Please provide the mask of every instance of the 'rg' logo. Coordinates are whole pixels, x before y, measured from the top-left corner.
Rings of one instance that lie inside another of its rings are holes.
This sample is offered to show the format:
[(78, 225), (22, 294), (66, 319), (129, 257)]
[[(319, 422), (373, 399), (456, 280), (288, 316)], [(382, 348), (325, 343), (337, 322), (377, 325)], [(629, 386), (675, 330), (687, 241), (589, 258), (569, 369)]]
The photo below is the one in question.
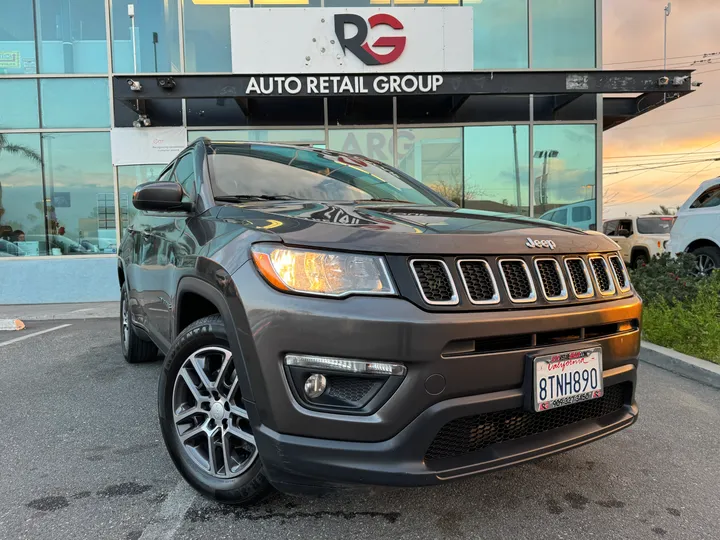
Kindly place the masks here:
[[(335, 14), (335, 32), (344, 53), (348, 49), (366, 65), (376, 65), (387, 64), (397, 60), (404, 50), (406, 43), (406, 36), (380, 37), (373, 43), (372, 47), (393, 47), (390, 51), (384, 54), (379, 54), (372, 49), (366, 41), (369, 30), (379, 25), (387, 25), (394, 29), (404, 29), (403, 25), (397, 18), (388, 14), (379, 13), (370, 16), (367, 22), (361, 16), (354, 14)], [(357, 33), (350, 38), (345, 35), (345, 24), (353, 24), (357, 29)]]

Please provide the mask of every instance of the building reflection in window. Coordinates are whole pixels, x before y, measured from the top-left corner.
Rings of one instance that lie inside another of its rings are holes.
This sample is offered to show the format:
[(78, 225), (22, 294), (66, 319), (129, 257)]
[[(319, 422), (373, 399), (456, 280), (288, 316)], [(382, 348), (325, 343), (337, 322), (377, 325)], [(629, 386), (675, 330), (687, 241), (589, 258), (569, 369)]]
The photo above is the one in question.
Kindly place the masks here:
[(46, 201), (48, 245), (50, 255), (69, 255), (107, 253), (115, 253), (117, 248), (113, 183), (109, 132), (91, 133), (46, 133), (42, 135), (43, 155), (45, 166), (45, 193)]
[(35, 36), (33, 18), (33, 0), (7, 0), (0, 3), (0, 75), (13, 74), (32, 74), (37, 73), (37, 66), (35, 46)]

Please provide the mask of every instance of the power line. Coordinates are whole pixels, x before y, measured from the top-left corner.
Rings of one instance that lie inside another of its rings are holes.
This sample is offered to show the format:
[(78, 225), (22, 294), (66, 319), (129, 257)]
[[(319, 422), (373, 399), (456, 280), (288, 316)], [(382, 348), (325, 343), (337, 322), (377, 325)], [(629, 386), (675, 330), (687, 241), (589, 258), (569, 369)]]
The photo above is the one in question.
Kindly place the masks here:
[[(659, 157), (679, 155), (683, 156), (687, 154), (682, 152), (680, 153), (670, 153), (648, 154), (635, 155), (619, 156), (612, 156), (604, 157), (605, 160), (610, 159), (621, 159), (645, 157)], [(707, 152), (696, 152), (693, 154), (720, 154), (720, 151), (709, 151)]]
[[(628, 61), (618, 62), (604, 62), (604, 65), (620, 65), (638, 63), (645, 63), (650, 62), (663, 61), (663, 58), (658, 58), (654, 59), (649, 59)], [(716, 52), (712, 53), (702, 53), (691, 55), (684, 56), (668, 57), (667, 60), (685, 59), (688, 58), (701, 57), (705, 58), (720, 55), (720, 52)]]
[(628, 204), (638, 202), (665, 192), (678, 186), (688, 181), (696, 176), (708, 168), (712, 163), (712, 162), (704, 166), (704, 167), (693, 174), (678, 182), (659, 191), (649, 194), (645, 196), (627, 201), (609, 204), (605, 206), (614, 206)]
[(618, 126), (614, 129), (617, 131), (622, 129), (622, 131), (633, 129), (653, 128), (655, 127), (665, 125), (674, 125), (691, 123), (708, 121), (713, 119), (720, 118), (720, 115), (716, 115), (714, 116), (707, 116), (703, 118), (698, 118), (689, 120), (685, 120), (666, 122), (662, 122), (650, 124), (632, 125), (627, 126), (623, 125)]
[(638, 168), (627, 170), (606, 172), (604, 175), (608, 175), (623, 174), (636, 171), (643, 170), (654, 170), (677, 166), (681, 166), (687, 164), (700, 163), (705, 162), (720, 161), (720, 157), (716, 158), (706, 159), (701, 160), (691, 161), (687, 161), (679, 162), (675, 164), (661, 165), (653, 167), (648, 167)]

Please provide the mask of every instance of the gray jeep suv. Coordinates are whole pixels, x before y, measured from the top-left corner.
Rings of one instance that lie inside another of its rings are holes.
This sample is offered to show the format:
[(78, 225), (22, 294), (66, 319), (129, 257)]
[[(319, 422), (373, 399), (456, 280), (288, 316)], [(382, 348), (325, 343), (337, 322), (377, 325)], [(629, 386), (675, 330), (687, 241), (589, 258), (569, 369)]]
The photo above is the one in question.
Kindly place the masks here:
[(200, 139), (188, 147), (153, 182), (139, 186), (132, 197), (137, 212), (119, 248), (122, 351), (128, 362), (145, 362), (166, 355), (159, 383), (159, 420), (166, 446), (179, 471), (201, 494), (226, 503), (251, 503), (274, 487), (287, 492), (304, 492), (347, 484), (411, 486), (433, 484), (504, 467), (586, 444), (632, 425), (639, 413), (634, 400), (641, 308), (615, 244), (603, 236), (532, 219), (460, 209), (419, 182), (390, 166), (362, 157), (324, 150), (262, 143), (224, 143)]

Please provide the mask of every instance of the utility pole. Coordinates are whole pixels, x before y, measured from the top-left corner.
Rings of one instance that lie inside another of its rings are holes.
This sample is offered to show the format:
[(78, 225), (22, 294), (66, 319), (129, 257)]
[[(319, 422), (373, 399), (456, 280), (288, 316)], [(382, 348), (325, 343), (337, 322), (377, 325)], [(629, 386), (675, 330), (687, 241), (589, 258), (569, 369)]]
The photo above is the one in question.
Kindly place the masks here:
[(516, 183), (516, 194), (517, 210), (518, 214), (521, 214), (521, 205), (522, 207), (521, 198), (521, 184), (519, 166), (518, 146), (517, 139), (517, 126), (513, 124), (512, 129), (513, 133), (514, 151), (514, 155)]
[(130, 19), (131, 23), (131, 35), (133, 58), (133, 73), (137, 73), (137, 54), (136, 43), (135, 20), (135, 15), (134, 4), (128, 4), (128, 15)]
[(671, 12), (671, 2), (668, 2), (664, 9), (664, 53), (663, 58), (664, 62), (663, 69), (666, 70), (667, 68), (667, 21), (669, 16)]

